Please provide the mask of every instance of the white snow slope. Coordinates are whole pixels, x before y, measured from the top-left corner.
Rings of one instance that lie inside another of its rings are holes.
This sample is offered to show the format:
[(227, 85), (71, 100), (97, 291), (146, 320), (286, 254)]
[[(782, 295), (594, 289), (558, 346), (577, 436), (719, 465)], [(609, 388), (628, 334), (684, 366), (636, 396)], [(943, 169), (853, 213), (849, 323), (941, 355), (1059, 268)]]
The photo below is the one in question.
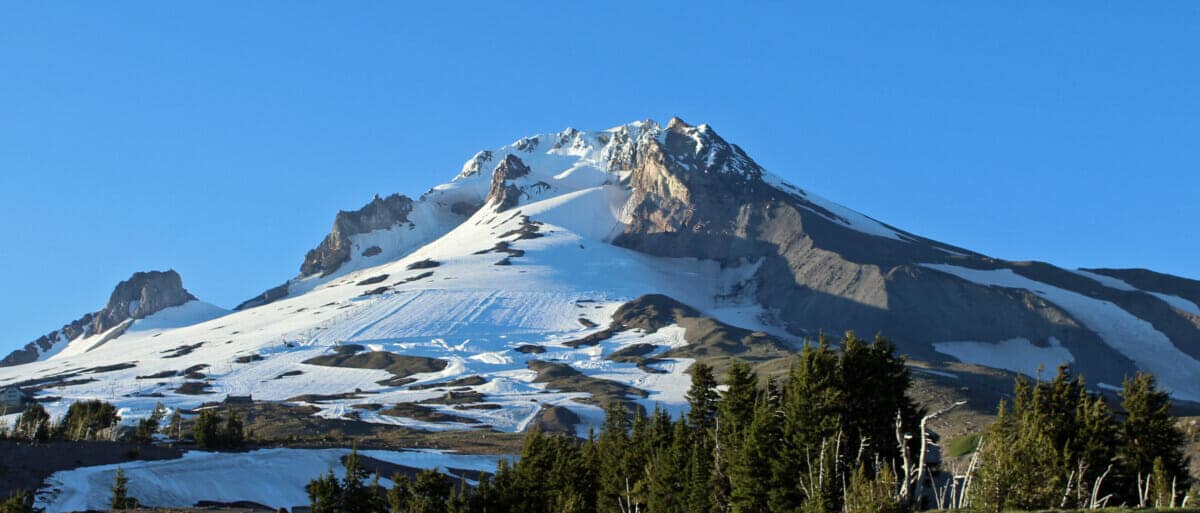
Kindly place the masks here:
[[(611, 157), (638, 136), (654, 136), (657, 126), (636, 123), (601, 132), (568, 131), (529, 138), (472, 159), (453, 182), (436, 187), (422, 198), (429, 227), (452, 221), (435, 218), (450, 201), (483, 200), (490, 184), (489, 168), (510, 153), (520, 156), (532, 172), (512, 182), (523, 189), (520, 205), (499, 213), (490, 204), (433, 241), (409, 251), (380, 241), (395, 230), (374, 231), (356, 244), (379, 244), (397, 253), (390, 261), (368, 267), (363, 259), (330, 276), (293, 281), (288, 299), (223, 315), (197, 303), (141, 320), (121, 336), (97, 345), (106, 333), (77, 340), (42, 362), (0, 369), (0, 386), (55, 376), (69, 376), (67, 385), (48, 385), (36, 395), (55, 398), (44, 404), (57, 417), (75, 400), (97, 398), (118, 404), (124, 423), (137, 422), (160, 401), (171, 408), (191, 408), (232, 395), (252, 395), (255, 400), (283, 401), (305, 394), (334, 394), (363, 390), (368, 398), (320, 401), (318, 416), (339, 417), (353, 413), (366, 421), (437, 430), (490, 426), (503, 431), (521, 431), (547, 405), (565, 406), (584, 419), (579, 432), (603, 420), (600, 408), (575, 401), (581, 393), (548, 393), (527, 367), (529, 359), (563, 362), (588, 375), (628, 384), (650, 392), (641, 403), (677, 411), (684, 405), (690, 361), (669, 359), (656, 365), (666, 373), (647, 373), (630, 364), (608, 361), (604, 356), (633, 343), (653, 343), (660, 353), (685, 343), (681, 329), (664, 329), (649, 335), (629, 331), (592, 347), (571, 348), (562, 344), (607, 328), (610, 316), (622, 303), (647, 293), (664, 293), (729, 323), (790, 338), (778, 328), (760, 321), (764, 311), (750, 300), (730, 299), (757, 264), (723, 268), (713, 261), (656, 258), (606, 243), (622, 226), (622, 210), (631, 192), (623, 181), (629, 170), (608, 168)], [(471, 387), (500, 409), (429, 405), (471, 421), (434, 423), (352, 408), (352, 404), (415, 402), (445, 395), (445, 390), (378, 385), (392, 376), (386, 371), (309, 365), (301, 362), (333, 351), (341, 344), (445, 360), (449, 365), (440, 372), (417, 375), (417, 385), (471, 376), (485, 377), (486, 383)], [(174, 391), (188, 379), (182, 376), (157, 377), (203, 364), (211, 394), (187, 395)], [(502, 241), (525, 254), (507, 258), (511, 265), (495, 265), (508, 254), (489, 250)], [(543, 346), (547, 352), (532, 355), (513, 350), (524, 343)], [(521, 239), (518, 231), (535, 222), (540, 237)], [(438, 263), (434, 268), (409, 270), (409, 265), (428, 259)], [(256, 356), (262, 360), (239, 364), (237, 359)], [(387, 275), (378, 282), (360, 286), (361, 281)], [(384, 286), (382, 293), (364, 294)]]
[[(611, 362), (604, 357), (635, 342), (656, 344), (657, 354), (684, 343), (681, 329), (664, 329), (650, 335), (629, 331), (592, 347), (572, 348), (563, 344), (602, 330), (620, 304), (650, 292), (668, 295), (730, 324), (792, 340), (753, 299), (751, 276), (758, 262), (723, 267), (712, 261), (652, 257), (608, 243), (623, 228), (630, 191), (628, 161), (639, 140), (662, 137), (662, 129), (649, 121), (596, 132), (573, 130), (525, 138), (505, 147), (475, 155), (452, 182), (434, 187), (415, 204), (410, 225), (353, 236), (352, 259), (335, 273), (292, 280), (288, 297), (266, 305), (229, 313), (195, 302), (138, 321), (121, 336), (99, 343), (112, 333), (94, 334), (59, 347), (42, 361), (0, 369), (0, 386), (42, 380), (32, 388), (56, 417), (79, 399), (103, 399), (117, 404), (125, 423), (137, 422), (160, 401), (170, 408), (192, 408), (233, 395), (252, 395), (255, 400), (285, 401), (306, 394), (333, 395), (361, 390), (364, 398), (318, 401), (319, 416), (355, 416), (367, 421), (434, 430), (489, 426), (502, 431), (522, 431), (547, 405), (565, 406), (583, 418), (580, 433), (601, 420), (600, 409), (577, 401), (581, 394), (547, 391), (527, 365), (531, 359), (563, 362), (586, 375), (627, 383), (650, 393), (641, 403), (677, 411), (683, 407), (689, 361), (667, 359), (658, 365), (665, 373), (645, 373), (632, 364)], [(1156, 372), (1177, 397), (1200, 400), (1199, 364), (1146, 323), (1118, 307), (1001, 271), (981, 271), (945, 265), (929, 267), (982, 284), (1030, 289), (1062, 307), (1143, 368)], [(309, 365), (303, 361), (331, 353), (344, 344), (360, 344), (368, 349), (441, 359), (449, 364), (443, 371), (414, 376), (416, 383), (397, 387), (378, 384), (392, 377), (387, 371)], [(463, 422), (435, 423), (353, 407), (363, 403), (390, 404), (421, 401), (445, 395), (445, 389), (411, 387), (473, 376), (483, 378), (483, 384), (469, 386), (499, 409), (430, 405), (462, 418)], [(1065, 348), (1013, 340), (994, 348), (970, 341), (945, 341), (937, 348), (962, 360), (1025, 372), (1029, 368), (1006, 353), (1016, 350), (1048, 362), (1072, 360)], [(518, 205), (502, 212), (490, 203), (468, 218), (451, 212), (457, 203), (482, 204), (487, 197), (493, 169), (509, 155), (518, 156), (531, 172), (508, 182), (521, 192)], [(905, 239), (904, 234), (844, 207), (805, 193), (805, 197), (838, 216), (847, 227), (878, 237)], [(187, 395), (175, 391), (188, 380), (181, 371), (202, 367), (211, 394)], [(375, 245), (384, 249), (378, 256), (362, 258), (359, 249)], [(540, 355), (515, 350), (526, 343), (546, 348)], [(793, 192), (800, 190), (768, 175), (767, 182)], [(1195, 306), (1172, 300), (1179, 309), (1191, 311)], [(514, 256), (493, 248), (505, 242)], [(409, 268), (428, 259), (435, 267)], [(536, 226), (538, 238), (521, 236)]]
[[(232, 502), (248, 501), (276, 508), (290, 508), (310, 503), (303, 487), (311, 480), (331, 469), (340, 478), (345, 476), (340, 459), (351, 452), (346, 449), (284, 449), (276, 448), (240, 453), (189, 452), (179, 459), (151, 461), (134, 461), (118, 464), (78, 468), (53, 474), (36, 496), (36, 506), (50, 513), (108, 509), (115, 472), (119, 466), (129, 478), (129, 495), (146, 507), (187, 507), (202, 501)], [(454, 475), (450, 469), (493, 472), (501, 456), (469, 455), (432, 451), (394, 451), (360, 450), (361, 455), (395, 464), (416, 468), (438, 469)], [(381, 484), (390, 488), (392, 482), (381, 478)]]

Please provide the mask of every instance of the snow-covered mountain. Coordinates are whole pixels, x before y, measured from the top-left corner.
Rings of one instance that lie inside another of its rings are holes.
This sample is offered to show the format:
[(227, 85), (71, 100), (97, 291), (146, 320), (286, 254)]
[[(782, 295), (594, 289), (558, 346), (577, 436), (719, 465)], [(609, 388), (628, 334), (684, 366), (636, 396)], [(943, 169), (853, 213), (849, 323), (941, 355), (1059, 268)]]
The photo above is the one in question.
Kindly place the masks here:
[(375, 199), (357, 212), (339, 212), (329, 235), (305, 257), (298, 276), (226, 313), (187, 296), (116, 293), (105, 309), (59, 329), (6, 359), (0, 385), (19, 384), (59, 413), (75, 398), (103, 398), (117, 403), (128, 420), (148, 413), (156, 402), (187, 408), (230, 395), (317, 406), (317, 415), (432, 429), (489, 427), (507, 431), (521, 430), (550, 414), (580, 430), (601, 418), (600, 402), (615, 399), (679, 409), (684, 401), (688, 366), (697, 358), (752, 355), (758, 362), (784, 356), (806, 337), (848, 329), (889, 335), (904, 352), (926, 361), (960, 361), (1028, 373), (1069, 361), (1093, 383), (1114, 385), (1136, 368), (1150, 370), (1180, 399), (1200, 402), (1200, 282), (1139, 270), (1064, 270), (1045, 263), (1002, 261), (905, 232), (782, 181), (706, 125), (692, 126), (674, 118), (664, 127), (647, 120), (600, 131), (568, 130), (529, 137), (471, 157), (454, 179), (414, 199), (396, 195)]

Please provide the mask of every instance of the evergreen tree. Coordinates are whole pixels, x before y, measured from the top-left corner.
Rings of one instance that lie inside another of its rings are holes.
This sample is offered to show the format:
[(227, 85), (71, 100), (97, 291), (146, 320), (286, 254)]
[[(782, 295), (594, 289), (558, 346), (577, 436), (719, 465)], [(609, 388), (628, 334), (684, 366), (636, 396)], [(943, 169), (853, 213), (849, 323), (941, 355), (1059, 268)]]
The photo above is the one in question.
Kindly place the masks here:
[(725, 379), (726, 390), (721, 396), (719, 401), (716, 430), (717, 434), (717, 444), (714, 456), (713, 484), (715, 497), (717, 511), (727, 511), (731, 510), (732, 481), (731, 477), (745, 434), (752, 422), (755, 411), (755, 402), (759, 394), (756, 385), (757, 380), (752, 370), (746, 363), (736, 360), (731, 364)]
[(659, 513), (685, 513), (688, 500), (686, 482), (681, 478), (686, 472), (689, 456), (688, 448), (690, 443), (689, 428), (684, 418), (680, 418), (673, 426), (673, 432), (670, 445), (659, 447), (651, 459), (647, 473), (647, 511)]
[(603, 511), (608, 511), (618, 507), (627, 497), (627, 487), (632, 488), (641, 474), (642, 469), (635, 469), (629, 463), (628, 453), (630, 448), (629, 432), (631, 427), (628, 413), (620, 403), (611, 403), (606, 410), (604, 425), (596, 441), (596, 449), (600, 460), (599, 481), (596, 503), (596, 509)]
[(158, 429), (158, 422), (151, 417), (147, 417), (139, 420), (134, 436), (135, 440), (142, 442), (149, 442), (153, 440), (153, 435)]
[(14, 435), (36, 441), (43, 442), (49, 439), (51, 432), (50, 421), (50, 417), (44, 407), (39, 403), (34, 402), (26, 407), (26, 408), (19, 417), (13, 430)]
[(413, 484), (405, 513), (447, 513), (447, 504), (453, 484), (446, 476), (435, 470), (426, 469), (419, 473)]
[(1168, 393), (1158, 388), (1153, 374), (1140, 373), (1124, 381), (1122, 393), (1122, 406), (1126, 413), (1126, 418), (1122, 425), (1120, 449), (1126, 493), (1130, 493), (1128, 486), (1136, 483), (1139, 477), (1143, 480), (1154, 474), (1155, 460), (1161, 460), (1162, 472), (1171, 480), (1175, 480), (1177, 491), (1187, 490), (1189, 484), (1187, 459), (1182, 451), (1187, 440), (1178, 426), (1175, 418), (1170, 415), (1171, 401)]
[(0, 503), (0, 513), (33, 513), (34, 496), (27, 491), (22, 489), (18, 489), (13, 491), (9, 497)]
[(219, 449), (222, 445), (222, 438), (219, 426), (220, 420), (214, 412), (210, 409), (201, 409), (193, 425), (193, 434), (194, 440), (197, 446), (203, 449)]
[(805, 492), (800, 479), (807, 474), (813, 458), (822, 455), (823, 444), (836, 437), (839, 427), (839, 412), (844, 397), (839, 380), (838, 357), (825, 337), (821, 335), (816, 346), (807, 343), (792, 365), (783, 389), (781, 425), (777, 457), (772, 459), (772, 485), (769, 498), (770, 510), (776, 512), (797, 512), (812, 492)]
[[(921, 413), (915, 402), (905, 393), (911, 386), (911, 378), (903, 357), (896, 354), (894, 346), (888, 339), (878, 335), (870, 345), (852, 332), (847, 332), (842, 341), (843, 351), (838, 365), (839, 375), (836, 380), (840, 396), (837, 400), (841, 410), (838, 414), (838, 428), (842, 434), (843, 446), (851, 449), (843, 452), (848, 458), (856, 457), (860, 447), (865, 445), (863, 457), (873, 454), (883, 461), (899, 461), (901, 456), (895, 437), (895, 421), (898, 413), (906, 432), (916, 433)], [(859, 462), (851, 462), (845, 466), (849, 469), (857, 467)], [(827, 430), (823, 436), (827, 438), (831, 435)], [(868, 474), (874, 471), (868, 468)]]
[(714, 492), (711, 482), (713, 463), (712, 455), (713, 449), (713, 444), (710, 437), (697, 434), (691, 443), (686, 475), (687, 499), (687, 511), (695, 513), (709, 513), (715, 509)]
[(368, 486), (364, 483), (370, 475), (369, 471), (364, 467), (357, 452), (357, 448), (353, 448), (350, 454), (346, 456), (343, 462), (345, 473), (340, 488), (339, 512), (348, 513), (375, 513), (383, 510), (383, 504), (378, 489), (378, 484), (376, 480), (373, 486)]
[(180, 439), (182, 436), (182, 416), (179, 410), (174, 410), (171, 415), (168, 425), (168, 435), (176, 439)]
[(133, 509), (137, 507), (137, 500), (128, 495), (128, 480), (122, 468), (118, 467), (114, 477), (114, 482), (111, 488), (110, 509), (117, 510)]
[(905, 509), (895, 494), (898, 484), (895, 474), (890, 466), (885, 463), (881, 469), (870, 472), (864, 462), (852, 473), (846, 489), (842, 513), (905, 513)]
[(694, 363), (689, 370), (691, 374), (691, 386), (686, 395), (688, 403), (688, 422), (697, 432), (713, 429), (717, 410), (717, 404), (720, 396), (717, 390), (717, 384), (712, 367), (702, 363)]
[(327, 473), (311, 481), (306, 485), (305, 490), (309, 498), (312, 513), (341, 513), (341, 497), (342, 493), (341, 484), (334, 474), (331, 468)]
[(222, 440), (221, 445), (225, 448), (239, 448), (243, 446), (245, 438), (243, 421), (236, 410), (229, 409), (222, 435)]
[(140, 420), (134, 435), (136, 441), (147, 442), (152, 441), (153, 435), (159, 431), (161, 423), (166, 415), (166, 408), (162, 402), (158, 402), (149, 416)]
[(405, 512), (411, 493), (412, 480), (406, 475), (400, 472), (394, 472), (390, 479), (393, 483), (393, 487), (387, 491), (387, 502), (392, 513), (401, 513)]
[(772, 461), (779, 443), (779, 425), (776, 410), (777, 406), (766, 393), (759, 397), (753, 413), (752, 421), (743, 438), (740, 449), (730, 471), (731, 487), (731, 501), (734, 513), (753, 513), (769, 511), (769, 501), (773, 483), (772, 468)]
[(99, 400), (85, 400), (72, 403), (63, 419), (60, 429), (64, 438), (75, 440), (86, 440), (99, 439), (104, 431), (116, 425), (120, 419), (116, 408), (113, 404)]

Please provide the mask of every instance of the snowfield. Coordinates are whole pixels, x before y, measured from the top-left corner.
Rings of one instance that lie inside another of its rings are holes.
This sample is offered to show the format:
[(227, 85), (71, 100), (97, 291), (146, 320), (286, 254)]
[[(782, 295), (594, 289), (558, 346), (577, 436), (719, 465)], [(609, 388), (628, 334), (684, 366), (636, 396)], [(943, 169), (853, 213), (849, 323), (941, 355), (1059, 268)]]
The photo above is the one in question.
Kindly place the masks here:
[[(981, 285), (1025, 289), (1061, 307), (1082, 324), (1099, 335), (1105, 343), (1133, 361), (1140, 367), (1155, 374), (1160, 384), (1178, 398), (1200, 402), (1200, 382), (1197, 378), (1196, 369), (1200, 368), (1200, 362), (1176, 347), (1168, 337), (1154, 328), (1151, 324), (1110, 302), (1093, 298), (1021, 276), (1009, 269), (981, 270), (943, 264), (923, 264), (928, 268), (956, 276)], [(1012, 364), (1006, 355), (998, 359), (999, 351), (983, 351), (973, 350), (968, 355), (979, 360), (974, 362), (1003, 369)], [(1041, 348), (1033, 357), (1050, 356)], [(946, 350), (963, 350), (952, 346)]]
[[(1036, 378), (1040, 370), (1057, 368), (1061, 364), (1068, 364), (1074, 362), (1074, 357), (1056, 338), (1050, 337), (1048, 347), (1040, 347), (1023, 338), (1016, 338), (993, 343), (969, 341), (958, 341), (940, 342), (932, 344), (936, 351), (952, 356), (962, 362), (983, 365), (1017, 372)], [(925, 368), (922, 372), (931, 372)]]
[[(434, 187), (414, 202), (405, 223), (350, 236), (350, 259), (328, 275), (300, 276), (288, 282), (284, 299), (233, 313), (196, 300), (110, 330), (56, 345), (35, 363), (0, 368), (0, 386), (22, 384), (58, 418), (75, 400), (100, 399), (116, 403), (127, 425), (147, 416), (159, 401), (171, 409), (190, 409), (234, 395), (316, 406), (316, 415), (433, 430), (489, 428), (511, 432), (524, 430), (548, 406), (565, 407), (582, 419), (578, 434), (601, 422), (603, 412), (582, 393), (550, 390), (529, 367), (534, 360), (562, 363), (587, 376), (637, 387), (648, 394), (631, 400), (677, 412), (685, 405), (690, 359), (659, 359), (650, 370), (606, 358), (634, 344), (653, 344), (652, 357), (687, 343), (678, 325), (648, 333), (625, 331), (590, 346), (569, 343), (607, 329), (612, 314), (623, 304), (647, 293), (665, 294), (725, 323), (797, 343), (756, 301), (753, 278), (763, 260), (721, 264), (711, 260), (658, 258), (609, 244), (628, 224), (630, 159), (640, 138), (664, 137), (657, 126), (642, 122), (594, 132), (574, 130), (523, 138), (504, 147), (475, 154), (452, 182)], [(929, 268), (984, 285), (1027, 289), (1058, 305), (1139, 366), (1153, 372), (1179, 398), (1200, 400), (1199, 364), (1148, 323), (1113, 304), (1021, 277), (1009, 270), (979, 270), (944, 264), (927, 264)], [(1038, 366), (1074, 361), (1073, 355), (1054, 340), (1042, 345), (1020, 338), (1002, 341), (935, 341), (935, 350), (959, 360), (1027, 373)], [(314, 365), (305, 361), (334, 354), (351, 343), (372, 350), (437, 360), (440, 370), (398, 377), (387, 370)], [(807, 202), (801, 206), (863, 234), (913, 243), (916, 237), (791, 185), (766, 172), (766, 182)], [(489, 406), (423, 403), (424, 407), (459, 417), (453, 422), (430, 422), (388, 410), (387, 406), (442, 399), (448, 390), (429, 386), (467, 379), (453, 387)], [(530, 168), (494, 182), (492, 171), (514, 155)], [(705, 143), (707, 127), (689, 127), (697, 156), (714, 156)], [(1181, 311), (1200, 314), (1200, 307), (1181, 298), (1146, 290)], [(503, 190), (516, 204), (502, 212), (488, 190)], [(1136, 290), (1119, 280), (1079, 271), (1107, 287)], [(746, 172), (746, 159), (734, 159), (718, 172)], [(352, 393), (356, 398), (311, 397)]]
[[(286, 299), (233, 313), (196, 301), (140, 319), (117, 338), (112, 331), (75, 340), (44, 361), (0, 369), (0, 385), (59, 376), (65, 383), (45, 385), (38, 393), (53, 416), (62, 416), (73, 401), (95, 398), (117, 403), (126, 424), (147, 416), (159, 401), (174, 409), (189, 409), (233, 395), (282, 402), (306, 394), (330, 395), (361, 390), (363, 398), (315, 401), (321, 417), (355, 416), (363, 421), (437, 430), (489, 427), (504, 431), (522, 431), (546, 406), (566, 406), (583, 420), (578, 433), (602, 422), (601, 408), (579, 402), (586, 394), (548, 391), (527, 366), (532, 359), (564, 363), (586, 375), (630, 385), (648, 392), (648, 398), (633, 398), (650, 409), (657, 405), (676, 413), (684, 406), (690, 360), (668, 359), (654, 365), (662, 373), (647, 373), (633, 364), (609, 361), (604, 357), (631, 344), (656, 344), (654, 356), (685, 343), (680, 328), (667, 328), (650, 335), (629, 331), (593, 346), (570, 347), (564, 344), (607, 328), (611, 314), (624, 302), (649, 293), (663, 293), (731, 324), (795, 339), (762, 319), (766, 313), (746, 295), (730, 298), (758, 268), (755, 262), (724, 268), (712, 261), (652, 257), (607, 243), (620, 230), (629, 191), (621, 182), (627, 170), (609, 170), (609, 158), (622, 151), (618, 132), (636, 138), (640, 123), (603, 132), (571, 131), (528, 138), (491, 153), (480, 173), (470, 173), (471, 161), (454, 182), (434, 188), (415, 203), (410, 224), (353, 236), (352, 259), (332, 274), (292, 280)], [(440, 359), (448, 364), (442, 371), (411, 376), (416, 382), (400, 387), (379, 384), (393, 376), (385, 370), (321, 366), (302, 363), (348, 344), (358, 344), (369, 350)], [(462, 408), (434, 403), (424, 406), (463, 418), (464, 422), (435, 423), (353, 407), (423, 401), (444, 396), (446, 391), (411, 387), (477, 376), (485, 383), (468, 387), (499, 409)], [(484, 200), (491, 182), (490, 169), (507, 154), (517, 154), (532, 170), (513, 183), (524, 188), (520, 205), (500, 213), (486, 206), (464, 221), (445, 213), (453, 202)], [(192, 395), (176, 392), (188, 379), (183, 371), (200, 369), (210, 394)], [(516, 351), (521, 345), (542, 346), (540, 355)], [(360, 250), (379, 245), (381, 253), (365, 258)]]
[[(147, 507), (190, 507), (201, 501), (229, 502), (248, 501), (276, 508), (309, 505), (304, 487), (309, 481), (332, 469), (339, 478), (345, 475), (341, 459), (351, 452), (347, 449), (261, 449), (243, 453), (188, 452), (180, 459), (151, 461), (132, 461), (120, 464), (78, 468), (53, 474), (36, 496), (36, 507), (45, 509), (45, 513), (108, 509), (115, 472), (119, 466), (129, 479), (129, 495)], [(502, 456), (470, 455), (433, 451), (392, 451), (360, 450), (360, 455), (399, 465), (424, 469), (440, 469), (457, 478), (456, 471), (493, 472)], [(380, 479), (381, 484), (391, 487), (390, 480)]]

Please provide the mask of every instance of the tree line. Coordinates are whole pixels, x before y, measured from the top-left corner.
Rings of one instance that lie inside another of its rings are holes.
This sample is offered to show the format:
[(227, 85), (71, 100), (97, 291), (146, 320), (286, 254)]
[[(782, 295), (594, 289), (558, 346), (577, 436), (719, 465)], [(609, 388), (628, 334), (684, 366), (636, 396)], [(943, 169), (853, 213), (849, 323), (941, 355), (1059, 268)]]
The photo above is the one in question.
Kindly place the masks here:
[(1149, 374), (1139, 374), (1125, 382), (1119, 416), (1101, 396), (1086, 392), (1083, 380), (1063, 368), (1052, 381), (1016, 380), (1012, 399), (1000, 404), (998, 419), (982, 436), (968, 468), (956, 473), (933, 461), (936, 442), (926, 423), (945, 411), (930, 412), (918, 407), (908, 394), (912, 377), (892, 343), (880, 336), (870, 343), (848, 332), (837, 351), (824, 337), (797, 354), (785, 378), (760, 381), (745, 363), (733, 362), (720, 389), (710, 366), (694, 364), (686, 414), (673, 419), (665, 410), (639, 411), (620, 404), (609, 405), (603, 425), (585, 439), (530, 431), (516, 462), (501, 461), (494, 474), (456, 481), (429, 470), (412, 479), (400, 474), (390, 477), (395, 485), (387, 490), (361, 466), (356, 454), (347, 459), (346, 477), (337, 480), (331, 472), (307, 485), (314, 513), (475, 513), (498, 512), (559, 513), (617, 512), (622, 513), (891, 513), (933, 508), (981, 510), (1084, 508), (1105, 505), (1183, 507), (1190, 485), (1183, 451), (1184, 438), (1170, 412), (1170, 399)]
[(121, 432), (121, 419), (114, 404), (100, 400), (85, 400), (72, 403), (63, 417), (55, 421), (43, 406), (36, 402), (28, 405), (11, 426), (0, 424), (0, 439), (10, 439), (43, 442), (54, 440), (89, 441), (130, 439), (140, 442), (151, 442), (157, 434), (178, 440), (190, 437), (199, 448), (211, 450), (235, 450), (244, 446), (246, 438), (244, 422), (236, 410), (229, 409), (223, 414), (211, 408), (202, 409), (193, 421), (190, 429), (185, 431), (183, 416), (179, 410), (169, 411), (160, 401), (149, 415), (141, 419), (132, 431)]

